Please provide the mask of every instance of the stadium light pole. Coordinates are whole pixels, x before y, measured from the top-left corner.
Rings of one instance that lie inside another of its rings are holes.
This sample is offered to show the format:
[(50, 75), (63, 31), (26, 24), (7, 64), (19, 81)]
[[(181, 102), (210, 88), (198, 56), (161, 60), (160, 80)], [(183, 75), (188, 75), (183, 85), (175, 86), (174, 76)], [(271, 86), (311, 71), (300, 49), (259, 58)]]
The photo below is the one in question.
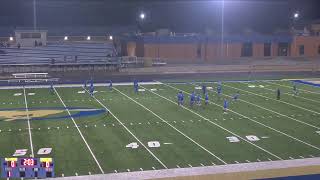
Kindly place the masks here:
[(36, 8), (36, 0), (33, 0), (33, 27), (35, 31), (37, 28), (37, 23)]
[(222, 5), (220, 6), (222, 6), (221, 15), (221, 57), (223, 57), (224, 51), (224, 14), (225, 4), (224, 0), (221, 1)]

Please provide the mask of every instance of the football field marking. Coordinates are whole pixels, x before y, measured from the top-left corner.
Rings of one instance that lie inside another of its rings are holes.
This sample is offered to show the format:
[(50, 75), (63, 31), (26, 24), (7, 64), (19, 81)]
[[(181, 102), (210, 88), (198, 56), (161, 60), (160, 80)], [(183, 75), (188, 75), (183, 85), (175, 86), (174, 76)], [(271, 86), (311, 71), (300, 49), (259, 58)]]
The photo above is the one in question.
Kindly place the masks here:
[[(262, 82), (276, 85), (289, 88), (291, 89), (294, 88), (286, 85), (285, 85), (272, 82), (268, 81), (262, 81)], [(302, 91), (307, 92), (313, 94), (320, 94), (320, 92), (316, 92), (307, 90), (301, 88), (300, 87), (298, 91)]]
[[(276, 158), (280, 160), (284, 160), (282, 158), (259, 146), (253, 143), (237, 134), (227, 129), (222, 126), (217, 124), (194, 111), (184, 106), (180, 106), (183, 108), (196, 115), (212, 124), (229, 133), (234, 135), (248, 143), (263, 151)], [(174, 104), (176, 104), (176, 103), (169, 99), (157, 93), (150, 91), (147, 89), (150, 92), (160, 97), (169, 101)], [(182, 90), (179, 90), (188, 94), (190, 94)], [(168, 86), (170, 87), (170, 85), (166, 85)], [(163, 84), (165, 85), (167, 84)], [(173, 86), (172, 88), (174, 88)]]
[[(320, 114), (320, 113), (312, 110), (301, 107), (302, 106), (295, 105), (291, 103), (285, 102), (287, 101), (272, 99), (274, 98), (269, 97), (259, 94), (249, 91), (234, 87), (234, 88), (239, 90), (245, 92), (256, 95), (257, 96), (263, 97), (267, 99), (273, 100), (274, 101), (283, 103), (297, 108), (302, 109), (306, 111), (312, 112), (313, 113)], [(242, 83), (244, 82), (239, 82)]]
[[(121, 120), (111, 112), (110, 109), (109, 109), (99, 100), (94, 96), (91, 97), (94, 98), (101, 106), (105, 108), (107, 112), (108, 112), (122, 125), (125, 129), (130, 134), (145, 148), (159, 163), (166, 169), (168, 169), (167, 167), (156, 155), (139, 140), (122, 122), (123, 121), (119, 121)], [(87, 93), (89, 93), (88, 90), (87, 90), (83, 88)], [(113, 125), (114, 127), (114, 124)]]
[(28, 129), (29, 139), (31, 151), (31, 155), (29, 156), (34, 157), (33, 144), (32, 139), (31, 128), (29, 115), (28, 104), (27, 100), (25, 87), (23, 87), (24, 96), (25, 106), (26, 113), (27, 119)]
[[(294, 137), (279, 130), (273, 128), (269, 126), (257, 121), (250, 118), (242, 114), (235, 111), (229, 109), (229, 111), (240, 116), (249, 120), (258, 124), (281, 134), (286, 136), (299, 142), (306, 145), (318, 150), (320, 150), (320, 148), (316, 146), (299, 139)], [(187, 94), (191, 94), (190, 93), (167, 84), (163, 83), (163, 85), (170, 87), (173, 89), (175, 89), (183, 92)], [(209, 101), (210, 104), (213, 104), (219, 107), (223, 108), (223, 106), (217, 104), (212, 102), (213, 101)], [(211, 122), (210, 120), (209, 122)]]
[[(291, 117), (287, 115), (280, 113), (264, 107), (248, 101), (242, 99), (238, 99), (238, 100), (246, 103), (257, 107), (279, 115), (290, 119), (305, 125), (318, 129), (320, 129), (320, 127), (307, 123), (303, 121), (301, 121), (297, 119)], [(222, 86), (224, 86), (235, 89), (236, 88), (231, 87), (233, 86), (229, 86), (225, 84)], [(222, 95), (229, 97), (233, 97), (232, 96), (225, 94)]]
[[(185, 134), (181, 131), (176, 128), (161, 117), (157, 114), (143, 105), (132, 98), (125, 94), (119, 90), (115, 88), (114, 89), (121, 94), (137, 104), (142, 107), (146, 110), (148, 111), (158, 118), (163, 122), (165, 123), (175, 130), (188, 139), (198, 146), (211, 155), (220, 161), (225, 164), (227, 164), (226, 162), (216, 155), (207, 149), (191, 138)], [(149, 92), (153, 92), (155, 91), (151, 91)], [(140, 86), (142, 87), (141, 84)], [(144, 86), (143, 88), (145, 89)]]
[(100, 164), (90, 147), (83, 135), (74, 119), (71, 114), (69, 110), (59, 94), (55, 87), (53, 87), (54, 90), (56, 95), (57, 95), (60, 101), (63, 105), (65, 108), (65, 109), (69, 115), (69, 116), (73, 122), (79, 133), (82, 139), (86, 145), (89, 151), (99, 168), (102, 174), (104, 174), (104, 171), (100, 165)]

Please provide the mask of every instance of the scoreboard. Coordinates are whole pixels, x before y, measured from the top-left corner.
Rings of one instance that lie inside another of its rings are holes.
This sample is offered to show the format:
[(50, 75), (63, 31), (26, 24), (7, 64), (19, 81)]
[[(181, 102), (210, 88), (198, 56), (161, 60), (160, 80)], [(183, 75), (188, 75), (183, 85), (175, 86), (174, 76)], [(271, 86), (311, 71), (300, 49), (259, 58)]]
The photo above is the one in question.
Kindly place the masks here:
[(41, 178), (54, 177), (54, 162), (52, 158), (32, 158), (26, 157), (28, 158), (1, 158), (1, 178)]

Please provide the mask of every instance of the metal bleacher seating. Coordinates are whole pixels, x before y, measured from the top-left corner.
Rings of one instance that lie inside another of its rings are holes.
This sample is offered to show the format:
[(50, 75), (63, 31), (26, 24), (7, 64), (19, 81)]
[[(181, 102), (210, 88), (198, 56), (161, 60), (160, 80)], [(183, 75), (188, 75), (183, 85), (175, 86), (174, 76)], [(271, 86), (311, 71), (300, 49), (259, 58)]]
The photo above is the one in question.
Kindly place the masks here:
[(50, 64), (89, 64), (93, 63), (96, 64), (102, 63), (106, 63), (112, 59), (108, 57), (115, 55), (114, 47), (112, 43), (102, 42), (48, 42), (47, 46), (29, 47), (21, 47), (20, 49), (15, 46), (7, 47), (0, 47), (0, 64)]

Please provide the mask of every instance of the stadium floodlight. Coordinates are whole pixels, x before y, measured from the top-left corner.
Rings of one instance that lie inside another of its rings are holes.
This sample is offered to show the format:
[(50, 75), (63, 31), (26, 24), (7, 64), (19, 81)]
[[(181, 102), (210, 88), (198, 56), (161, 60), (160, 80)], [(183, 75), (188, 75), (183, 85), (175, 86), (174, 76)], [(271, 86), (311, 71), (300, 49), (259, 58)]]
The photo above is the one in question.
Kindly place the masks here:
[(91, 40), (91, 36), (87, 36), (87, 40)]
[(109, 40), (113, 40), (113, 36), (110, 35), (109, 38)]
[(139, 16), (141, 20), (144, 20), (146, 17), (145, 13), (143, 12), (141, 12)]
[(14, 40), (12, 36), (10, 38), (9, 36), (9, 41), (13, 41)]
[(68, 36), (65, 36), (64, 39), (66, 42), (68, 40)]
[(300, 16), (299, 12), (295, 12), (293, 15), (294, 19), (298, 19)]

